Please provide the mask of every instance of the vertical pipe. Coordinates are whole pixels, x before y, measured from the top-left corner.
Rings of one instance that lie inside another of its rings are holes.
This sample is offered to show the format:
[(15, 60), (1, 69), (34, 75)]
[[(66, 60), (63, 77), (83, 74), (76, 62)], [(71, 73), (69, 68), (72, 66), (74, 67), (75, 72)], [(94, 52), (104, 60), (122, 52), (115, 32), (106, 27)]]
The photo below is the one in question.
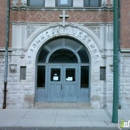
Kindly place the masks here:
[(10, 17), (10, 0), (7, 0), (6, 15), (6, 38), (5, 53), (5, 58), (4, 73), (4, 94), (3, 105), (3, 109), (6, 109), (6, 101), (7, 87), (7, 83), (8, 69), (8, 53), (9, 39), (9, 31)]
[(113, 16), (114, 14), (113, 18), (114, 16), (113, 25), (114, 33), (114, 37), (113, 50), (114, 48), (113, 57), (113, 106), (112, 121), (114, 123), (118, 123), (118, 0), (114, 0), (114, 7)]
[(118, 9), (119, 7), (118, 14), (118, 30), (119, 28), (118, 33), (118, 38), (119, 36), (118, 40), (119, 38), (119, 42), (118, 46), (119, 44), (118, 49), (118, 91), (119, 95), (117, 96), (119, 96), (118, 101), (118, 108), (121, 109), (121, 100), (120, 87), (120, 74), (121, 76), (120, 71), (120, 55), (121, 57), (120, 48), (121, 41), (120, 32), (120, 27), (121, 17), (120, 13), (121, 7), (121, 3), (120, 2), (122, 1), (119, 0), (118, 3)]

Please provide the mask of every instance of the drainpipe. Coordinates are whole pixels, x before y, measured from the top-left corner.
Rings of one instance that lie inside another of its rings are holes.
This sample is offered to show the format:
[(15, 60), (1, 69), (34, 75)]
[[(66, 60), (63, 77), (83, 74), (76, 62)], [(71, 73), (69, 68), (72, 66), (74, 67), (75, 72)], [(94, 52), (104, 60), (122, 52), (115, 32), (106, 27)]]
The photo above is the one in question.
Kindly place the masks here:
[(122, 1), (118, 0), (118, 9), (119, 7), (118, 14), (118, 30), (119, 28), (118, 34), (119, 40), (118, 53), (118, 95), (119, 93), (118, 97), (119, 95), (118, 104), (118, 108), (121, 109), (121, 95), (120, 92), (121, 94), (120, 89), (120, 74), (121, 76), (120, 69), (120, 63), (121, 49), (120, 51), (121, 40), (120, 29), (121, 25), (120, 27), (121, 17), (120, 13), (121, 7), (121, 3), (120, 2)]
[(7, 0), (6, 15), (6, 38), (5, 53), (5, 58), (4, 73), (4, 94), (3, 105), (3, 109), (6, 109), (6, 102), (7, 88), (7, 83), (8, 69), (8, 53), (9, 39), (9, 31), (10, 17), (10, 0)]
[(114, 16), (113, 23), (114, 37), (113, 41), (114, 39), (113, 48), (113, 106), (112, 121), (114, 123), (118, 123), (118, 0), (114, 0), (114, 5), (113, 18)]

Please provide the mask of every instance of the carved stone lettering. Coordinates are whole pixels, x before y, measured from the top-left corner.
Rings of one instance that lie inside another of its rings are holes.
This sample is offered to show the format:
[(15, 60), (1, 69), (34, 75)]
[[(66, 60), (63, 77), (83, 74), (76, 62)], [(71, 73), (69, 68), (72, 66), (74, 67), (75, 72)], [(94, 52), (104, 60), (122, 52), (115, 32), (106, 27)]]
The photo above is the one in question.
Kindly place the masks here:
[(89, 46), (92, 48), (95, 48), (95, 45), (93, 44)]
[(91, 39), (88, 39), (87, 43), (90, 44), (91, 43)]
[(61, 25), (60, 30), (61, 32), (65, 32), (65, 28), (62, 26)]
[(77, 29), (73, 28), (73, 34), (75, 35), (77, 33)]
[[(50, 37), (54, 37), (56, 35), (63, 35), (61, 34), (65, 35), (69, 34), (76, 37), (77, 39), (78, 37), (83, 39), (86, 45), (90, 47), (89, 49), (91, 49), (91, 51), (94, 55), (94, 56), (96, 59), (99, 58), (99, 54), (97, 53), (99, 53), (94, 41), (93, 40), (89, 34), (88, 34), (84, 31), (75, 27), (69, 26), (55, 26), (50, 28), (44, 32), (39, 36), (36, 38), (35, 43), (32, 44), (30, 48), (30, 52), (27, 54), (29, 54), (28, 58), (29, 58), (28, 64), (31, 64), (32, 62), (33, 53), (37, 50), (37, 47), (42, 46), (43, 42), (47, 40), (49, 36)], [(39, 44), (41, 45), (36, 45)]]
[(52, 31), (52, 35), (55, 35), (56, 31), (55, 33), (55, 28), (53, 28)]
[(79, 35), (77, 36), (81, 37), (83, 33), (84, 32), (79, 32)]
[(49, 32), (46, 32), (47, 37), (49, 37)]
[(37, 41), (36, 39), (36, 43), (39, 44), (40, 42), (39, 38)]
[(41, 39), (42, 40), (44, 40), (44, 36), (42, 34)]
[(57, 30), (54, 32), (59, 33), (60, 33), (60, 27), (56, 27), (55, 29)]
[(98, 51), (95, 49), (92, 51), (95, 53)]
[(87, 39), (87, 35), (84, 35), (83, 40), (86, 40)]
[(32, 49), (30, 49), (31, 53), (33, 53), (35, 51)]
[(70, 33), (72, 32), (71, 29), (73, 28), (69, 27), (68, 28), (68, 33), (72, 34)]
[(33, 47), (36, 48), (36, 44), (33, 44)]

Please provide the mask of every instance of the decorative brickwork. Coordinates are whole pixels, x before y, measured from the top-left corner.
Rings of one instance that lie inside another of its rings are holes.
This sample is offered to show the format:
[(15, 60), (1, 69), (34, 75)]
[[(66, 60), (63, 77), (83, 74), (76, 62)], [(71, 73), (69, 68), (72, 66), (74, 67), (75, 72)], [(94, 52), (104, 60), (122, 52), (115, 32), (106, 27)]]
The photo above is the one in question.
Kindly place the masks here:
[[(58, 16), (62, 14), (62, 11), (12, 11), (11, 14), (11, 21), (26, 22), (62, 22), (62, 19)], [(68, 16), (70, 17), (66, 19), (66, 22), (112, 22), (113, 20), (112, 12), (108, 11), (66, 11), (66, 14), (70, 15)]]

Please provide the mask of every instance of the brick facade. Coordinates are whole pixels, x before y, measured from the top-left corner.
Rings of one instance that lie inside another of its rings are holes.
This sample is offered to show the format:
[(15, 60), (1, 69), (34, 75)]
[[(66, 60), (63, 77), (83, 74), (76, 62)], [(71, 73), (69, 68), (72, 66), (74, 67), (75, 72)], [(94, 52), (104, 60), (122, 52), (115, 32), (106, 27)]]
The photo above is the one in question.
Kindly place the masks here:
[[(60, 13), (61, 14), (63, 13), (60, 11), (12, 11), (11, 9), (10, 13), (11, 17), (10, 22), (48, 22), (60, 22), (61, 20), (59, 17)], [(113, 15), (111, 11), (73, 11), (68, 11), (65, 13), (70, 15), (70, 16), (67, 20), (67, 22), (112, 22), (113, 20)], [(121, 0), (121, 48), (130, 48), (130, 36), (129, 38), (130, 32), (130, 7), (130, 1), (128, 0)], [(5, 45), (6, 23), (6, 0), (3, 0), (0, 5), (0, 25), (0, 47), (2, 47), (2, 49)], [(10, 32), (10, 43), (11, 41), (11, 30)], [(110, 4), (110, 0), (108, 0), (108, 4)], [(11, 27), (10, 25), (10, 31), (11, 29), (12, 25)], [(20, 0), (19, 3), (18, 5), (20, 5)]]
[[(113, 82), (113, 11), (114, 10), (110, 9), (112, 0), (108, 0), (107, 7), (109, 8), (95, 9), (97, 8), (91, 9), (77, 9), (75, 8), (71, 9), (67, 9), (65, 13), (70, 17), (65, 19), (66, 23), (65, 27), (63, 23), (63, 18), (60, 18), (59, 15), (63, 14), (63, 9), (48, 8), (42, 9), (32, 9), (28, 7), (21, 6), (21, 0), (18, 0), (17, 5), (13, 7), (12, 0), (11, 0), (10, 17), (10, 26), (9, 45), (10, 49), (8, 70), (9, 68), (8, 77), (8, 84), (7, 107), (10, 108), (33, 108), (34, 102), (38, 100), (38, 95), (36, 95), (38, 87), (37, 84), (37, 66), (38, 66), (36, 62), (39, 51), (48, 41), (60, 37), (68, 37), (80, 41), (83, 46), (87, 49), (91, 59), (90, 68), (90, 74), (89, 78), (90, 84), (90, 92), (87, 96), (89, 95), (90, 100), (89, 101), (92, 107), (97, 108), (112, 108)], [(121, 97), (121, 101), (123, 108), (130, 108), (130, 104), (129, 102), (130, 98), (129, 94), (130, 74), (129, 64), (130, 54), (129, 52), (123, 52), (121, 55), (121, 68), (120, 72), (121, 78), (121, 88), (120, 93)], [(0, 5), (0, 45), (0, 106), (2, 106), (3, 98), (3, 88), (4, 66), (4, 53), (3, 48), (5, 47), (6, 21), (6, 0), (3, 0)], [(130, 36), (129, 38), (130, 30), (130, 4), (129, 0), (121, 0), (121, 47), (125, 50), (130, 48)], [(106, 80), (101, 82), (100, 78), (100, 67), (106, 67)], [(26, 67), (26, 80), (20, 80), (21, 74), (20, 67), (22, 66)], [(46, 46), (50, 52), (55, 50), (50, 48)], [(46, 90), (44, 96), (48, 94)], [(49, 82), (48, 78), (45, 82)], [(48, 86), (46, 84), (45, 90)], [(50, 77), (46, 75), (46, 78)], [(80, 78), (77, 80), (80, 81)], [(77, 50), (81, 48), (79, 47)], [(48, 70), (49, 68), (45, 69)]]
[(121, 48), (130, 48), (130, 1), (128, 0), (121, 0)]
[(1, 4), (0, 5), (0, 47), (4, 47), (5, 46), (5, 42), (6, 28), (6, 0), (2, 0)]
[[(49, 22), (62, 22), (62, 19), (59, 18), (59, 15), (62, 14), (62, 11), (11, 11), (11, 21), (18, 22), (46, 22), (44, 23)], [(66, 11), (66, 14), (70, 15), (69, 16), (69, 18), (65, 21), (68, 22), (112, 22), (113, 18), (112, 17), (112, 12), (102, 11)]]

